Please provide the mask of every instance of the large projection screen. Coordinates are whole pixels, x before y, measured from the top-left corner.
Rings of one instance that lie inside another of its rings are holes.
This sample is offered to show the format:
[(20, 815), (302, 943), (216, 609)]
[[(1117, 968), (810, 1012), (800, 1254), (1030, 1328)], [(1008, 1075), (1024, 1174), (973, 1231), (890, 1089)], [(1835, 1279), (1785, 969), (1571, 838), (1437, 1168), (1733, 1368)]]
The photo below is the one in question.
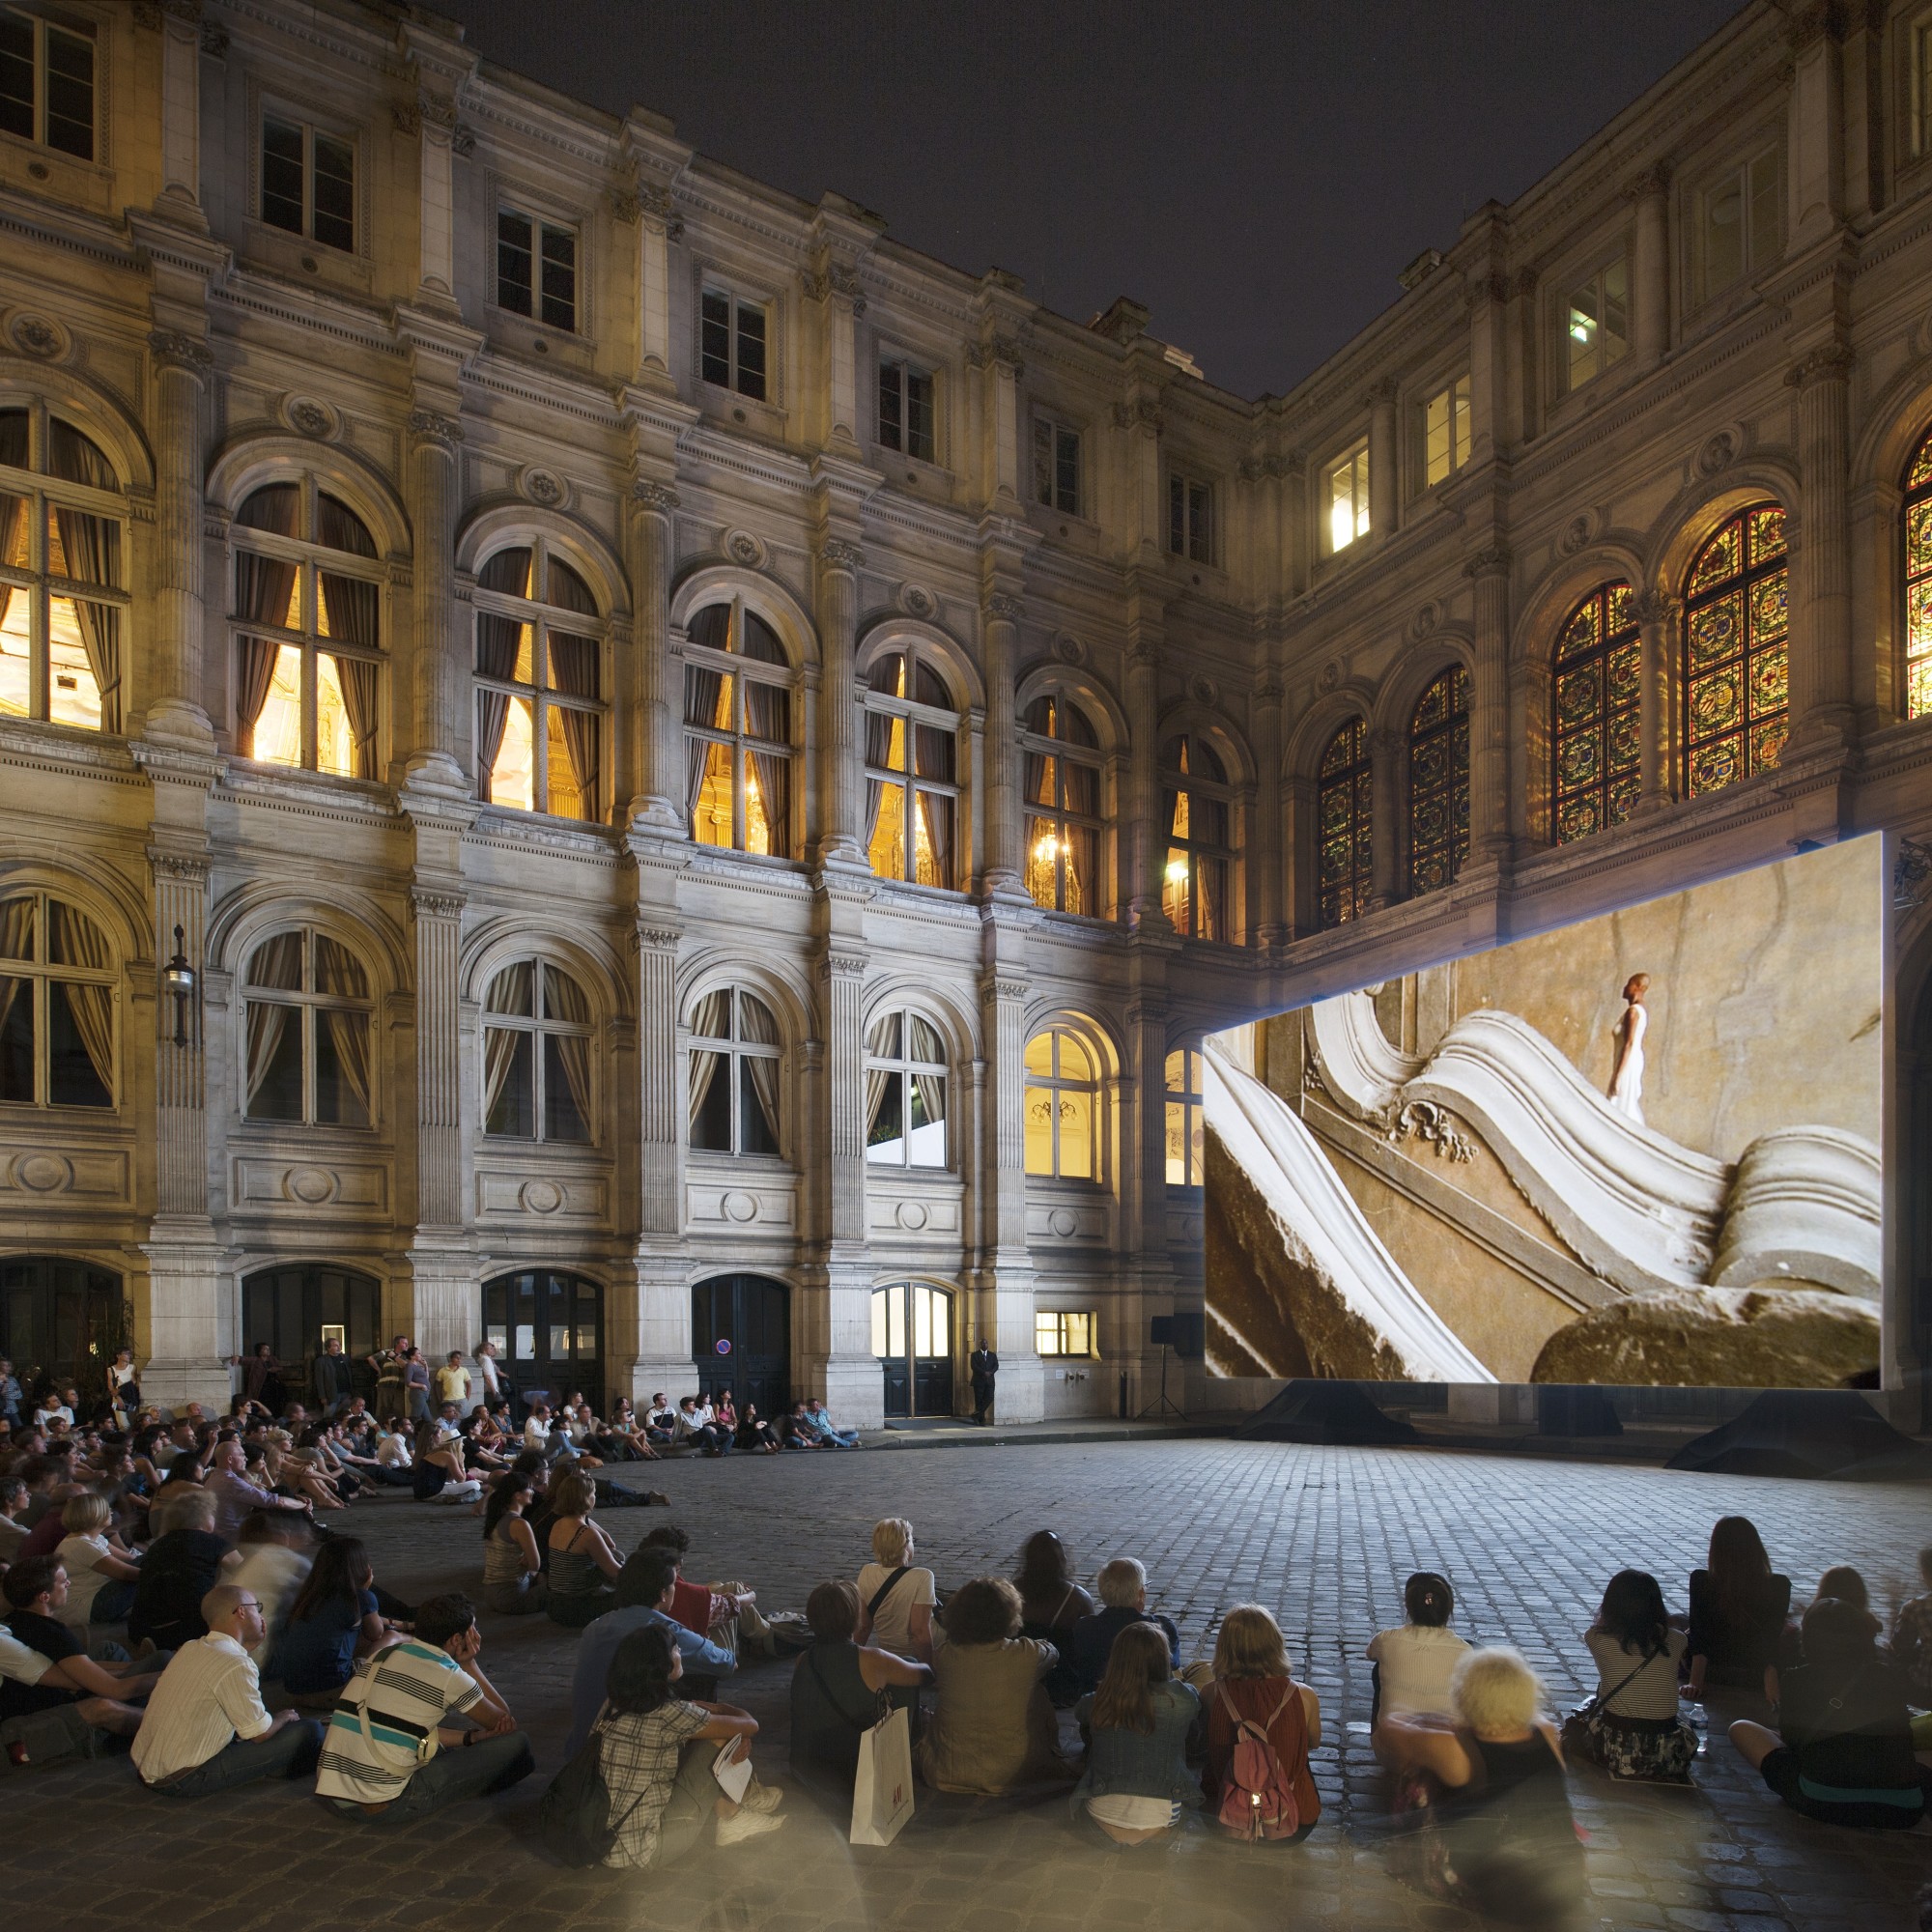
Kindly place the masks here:
[(1280, 1378), (1817, 1388), (1874, 1384), (1881, 1359), (1884, 867), (1881, 838), (1853, 839), (1372, 985), (1208, 1037), (1204, 1058), (1207, 1353), (1214, 1374)]

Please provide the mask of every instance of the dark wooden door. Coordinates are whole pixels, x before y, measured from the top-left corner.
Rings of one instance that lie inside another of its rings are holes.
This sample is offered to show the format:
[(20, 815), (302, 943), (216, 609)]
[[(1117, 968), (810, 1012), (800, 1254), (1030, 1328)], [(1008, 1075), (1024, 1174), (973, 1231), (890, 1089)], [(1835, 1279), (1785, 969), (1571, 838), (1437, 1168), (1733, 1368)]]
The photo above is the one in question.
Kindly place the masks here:
[(694, 1361), (699, 1390), (710, 1399), (728, 1390), (741, 1412), (748, 1403), (755, 1404), (762, 1418), (772, 1420), (784, 1413), (789, 1404), (789, 1293), (784, 1283), (755, 1274), (731, 1274), (700, 1282), (691, 1291)]

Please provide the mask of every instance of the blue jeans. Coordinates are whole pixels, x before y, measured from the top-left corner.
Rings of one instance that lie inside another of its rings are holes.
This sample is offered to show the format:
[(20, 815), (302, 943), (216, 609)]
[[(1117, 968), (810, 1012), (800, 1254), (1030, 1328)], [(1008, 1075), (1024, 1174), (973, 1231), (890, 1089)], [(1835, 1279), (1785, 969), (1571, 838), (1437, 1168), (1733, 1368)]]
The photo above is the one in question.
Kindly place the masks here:
[(244, 1741), (237, 1739), (201, 1765), (148, 1786), (155, 1792), (184, 1798), (201, 1798), (273, 1776), (297, 1778), (314, 1771), (323, 1745), (324, 1725), (310, 1718), (293, 1722), (267, 1739)]
[(821, 1440), (841, 1447), (859, 1446), (859, 1436), (856, 1431), (841, 1431), (828, 1425), (820, 1424), (818, 1431)]

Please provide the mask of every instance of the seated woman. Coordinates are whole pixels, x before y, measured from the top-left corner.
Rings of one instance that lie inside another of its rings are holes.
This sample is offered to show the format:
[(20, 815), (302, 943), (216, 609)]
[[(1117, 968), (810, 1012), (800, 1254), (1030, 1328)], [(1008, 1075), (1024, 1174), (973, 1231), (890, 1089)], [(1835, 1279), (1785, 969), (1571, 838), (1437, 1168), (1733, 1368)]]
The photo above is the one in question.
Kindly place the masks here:
[(608, 1461), (660, 1460), (628, 1398), (619, 1397), (611, 1415), (597, 1435), (598, 1453)]
[(1388, 1754), (1379, 1729), (1383, 1714), (1446, 1717), (1450, 1711), (1449, 1681), (1456, 1665), (1469, 1647), (1466, 1640), (1447, 1628), (1454, 1609), (1454, 1592), (1448, 1580), (1436, 1573), (1413, 1573), (1403, 1590), (1406, 1624), (1378, 1633), (1365, 1653), (1374, 1664), (1375, 1700), (1372, 1710), (1372, 1748), (1386, 1762)]
[(912, 1525), (906, 1519), (885, 1519), (875, 1523), (871, 1540), (874, 1560), (861, 1568), (856, 1583), (863, 1610), (857, 1634), (860, 1644), (875, 1643), (891, 1653), (925, 1662), (934, 1661), (933, 1613), (937, 1601), (935, 1579), (930, 1569), (913, 1566), (915, 1548)]
[(536, 1613), (546, 1607), (548, 1595), (541, 1549), (525, 1513), (536, 1497), (536, 1485), (529, 1474), (511, 1469), (497, 1479), (486, 1501), (483, 1524), (484, 1550), (482, 1591), (485, 1605), (497, 1613), (511, 1616)]
[(724, 1794), (712, 1771), (720, 1743), (731, 1744), (742, 1759), (758, 1728), (755, 1719), (730, 1705), (683, 1701), (675, 1694), (683, 1664), (668, 1632), (661, 1625), (647, 1625), (625, 1635), (611, 1659), (605, 1707), (591, 1733), (601, 1743), (600, 1771), (610, 1798), (610, 1817), (621, 1821), (605, 1865), (622, 1868), (655, 1867), (675, 1862), (696, 1844), (708, 1820), (716, 1819), (716, 1843), (723, 1849), (780, 1829), (786, 1821), (776, 1813), (782, 1792), (753, 1780), (735, 1804)]
[(609, 1535), (591, 1520), (596, 1504), (595, 1479), (573, 1468), (554, 1483), (551, 1493), (554, 1513), (547, 1536), (550, 1582), (545, 1608), (552, 1621), (568, 1628), (580, 1629), (615, 1605), (613, 1585), (622, 1569), (622, 1558)]
[(1730, 1725), (1731, 1741), (1775, 1794), (1794, 1809), (1820, 1822), (1900, 1830), (1917, 1827), (1932, 1798), (1932, 1773), (1916, 1762), (1902, 1673), (1876, 1657), (1867, 1613), (1853, 1605), (1827, 1598), (1810, 1605), (1803, 1619), (1804, 1663), (1782, 1674), (1778, 1730), (1741, 1720)]
[(1734, 1689), (1759, 1693), (1773, 1706), (1778, 1702), (1777, 1668), (1780, 1643), (1790, 1605), (1789, 1577), (1774, 1572), (1757, 1530), (1747, 1519), (1728, 1516), (1714, 1524), (1706, 1568), (1692, 1572), (1690, 1580), (1688, 1644), (1690, 1695), (1701, 1699), (1708, 1689)]
[[(1865, 1615), (1875, 1644), (1883, 1655), (1886, 1648), (1882, 1641), (1884, 1622), (1871, 1610), (1869, 1589), (1861, 1572), (1849, 1565), (1835, 1565), (1824, 1571), (1812, 1599), (1814, 1603), (1833, 1600), (1850, 1605)], [(1793, 1663), (1803, 1661), (1802, 1630), (1786, 1634), (1797, 1636), (1798, 1642), (1786, 1644)]]
[(1542, 1684), (1517, 1650), (1501, 1646), (1472, 1650), (1459, 1662), (1451, 1680), (1452, 1719), (1391, 1717), (1384, 1721), (1399, 1769), (1427, 1776), (1442, 1796), (1426, 1807), (1426, 1828), (1443, 1833), (1447, 1856), (1435, 1869), (1446, 1875), (1430, 1888), (1497, 1923), (1540, 1927), (1565, 1923), (1582, 1901), (1584, 1862), (1570, 1807), (1558, 1735), (1544, 1714)]
[(1917, 1569), (1924, 1592), (1902, 1603), (1895, 1617), (1890, 1643), (1891, 1659), (1904, 1676), (1909, 1701), (1921, 1708), (1932, 1707), (1932, 1545), (1919, 1549)]
[(369, 1656), (397, 1637), (381, 1613), (374, 1588), (373, 1567), (360, 1538), (333, 1535), (322, 1543), (308, 1576), (290, 1605), (281, 1636), (270, 1661), (269, 1676), (280, 1680), (292, 1704), (306, 1709), (332, 1709), (342, 1687), (350, 1681), (357, 1658)]
[(1098, 1690), (1081, 1698), (1075, 1708), (1089, 1749), (1085, 1771), (1072, 1796), (1075, 1819), (1085, 1813), (1106, 1836), (1130, 1847), (1163, 1836), (1179, 1823), (1182, 1810), (1201, 1807), (1204, 1794), (1184, 1760), (1187, 1739), (1200, 1715), (1199, 1697), (1191, 1686), (1174, 1678), (1166, 1635), (1154, 1625), (1141, 1624), (1122, 1631), (1116, 1638)]
[(347, 1507), (342, 1496), (318, 1461), (296, 1452), (290, 1433), (279, 1428), (269, 1431), (262, 1446), (261, 1482), (278, 1494), (308, 1501), (317, 1509), (335, 1510)]
[(1056, 1719), (1042, 1681), (1059, 1658), (1054, 1645), (1021, 1636), (1018, 1591), (1004, 1577), (979, 1577), (962, 1586), (949, 1601), (944, 1619), (946, 1640), (932, 1659), (938, 1698), (925, 1734), (914, 1751), (923, 1780), (943, 1791), (1000, 1796), (1018, 1784), (1041, 1778), (1065, 1778), (1069, 1770), (1059, 1754)]
[[(1291, 1838), (1298, 1843), (1320, 1819), (1320, 1803), (1309, 1765), (1309, 1751), (1321, 1744), (1320, 1703), (1315, 1691), (1292, 1679), (1281, 1630), (1273, 1614), (1262, 1605), (1242, 1605), (1229, 1610), (1222, 1621), (1212, 1662), (1212, 1686), (1204, 1695), (1206, 1761), (1203, 1780), (1209, 1807), (1219, 1806), (1234, 1785), (1235, 1755), (1244, 1724), (1265, 1736), (1293, 1798), (1297, 1822)], [(1114, 1638), (1116, 1647), (1129, 1630), (1157, 1630), (1156, 1625), (1130, 1625)]]
[(734, 1447), (737, 1440), (740, 1420), (733, 1396), (728, 1389), (721, 1392), (714, 1407), (713, 1426), (722, 1438), (726, 1438)]
[(806, 1617), (814, 1640), (794, 1666), (790, 1693), (791, 1718), (790, 1753), (793, 1776), (809, 1794), (834, 1811), (850, 1811), (862, 1740), (891, 1703), (916, 1709), (918, 1689), (933, 1681), (932, 1668), (855, 1640), (862, 1606), (854, 1586), (838, 1578), (816, 1586), (807, 1601)]
[[(1064, 1648), (1073, 1624), (1097, 1611), (1093, 1597), (1074, 1580), (1070, 1559), (1062, 1539), (1052, 1530), (1037, 1530), (1021, 1547), (1019, 1568), (1013, 1580), (1022, 1604), (1022, 1634)], [(1048, 1696), (1057, 1708), (1070, 1708), (1080, 1695), (1077, 1677), (1063, 1657), (1047, 1680)]]
[(412, 1492), (416, 1500), (454, 1503), (475, 1500), (481, 1493), (481, 1482), (469, 1474), (460, 1443), (441, 1439), (434, 1419), (424, 1418), (416, 1423), (412, 1452)]
[(783, 1445), (773, 1424), (762, 1418), (755, 1404), (748, 1402), (739, 1419), (737, 1430), (737, 1446), (742, 1449), (770, 1454), (781, 1453)]
[(89, 1624), (115, 1624), (124, 1620), (131, 1607), (140, 1572), (138, 1558), (108, 1532), (113, 1511), (105, 1496), (85, 1493), (71, 1498), (59, 1508), (64, 1534), (55, 1553), (68, 1570), (70, 1584), (67, 1601), (58, 1613), (60, 1621), (84, 1632)]
[(144, 1554), (128, 1621), (128, 1640), (133, 1646), (151, 1640), (158, 1650), (174, 1650), (207, 1634), (199, 1605), (219, 1579), (230, 1546), (213, 1532), (217, 1500), (212, 1492), (185, 1481), (168, 1483), (155, 1508), (156, 1536)]
[(1678, 1714), (1678, 1666), (1688, 1641), (1684, 1633), (1669, 1624), (1660, 1586), (1651, 1574), (1626, 1569), (1611, 1577), (1593, 1626), (1583, 1634), (1598, 1670), (1599, 1721), (1593, 1731), (1593, 1756), (1615, 1777), (1685, 1783), (1698, 1748), (1698, 1735)]

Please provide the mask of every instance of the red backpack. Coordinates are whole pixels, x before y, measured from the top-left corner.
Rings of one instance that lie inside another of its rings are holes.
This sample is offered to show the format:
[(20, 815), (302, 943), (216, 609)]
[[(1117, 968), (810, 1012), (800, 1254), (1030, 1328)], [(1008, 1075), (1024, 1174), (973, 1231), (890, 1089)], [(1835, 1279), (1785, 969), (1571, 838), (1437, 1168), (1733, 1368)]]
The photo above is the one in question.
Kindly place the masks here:
[(1277, 1840), (1293, 1836), (1299, 1829), (1301, 1820), (1290, 1775), (1268, 1735), (1298, 1690), (1291, 1681), (1271, 1715), (1262, 1724), (1238, 1715), (1224, 1688), (1218, 1691), (1236, 1724), (1236, 1737), (1217, 1812), (1220, 1824), (1236, 1837), (1251, 1841)]

